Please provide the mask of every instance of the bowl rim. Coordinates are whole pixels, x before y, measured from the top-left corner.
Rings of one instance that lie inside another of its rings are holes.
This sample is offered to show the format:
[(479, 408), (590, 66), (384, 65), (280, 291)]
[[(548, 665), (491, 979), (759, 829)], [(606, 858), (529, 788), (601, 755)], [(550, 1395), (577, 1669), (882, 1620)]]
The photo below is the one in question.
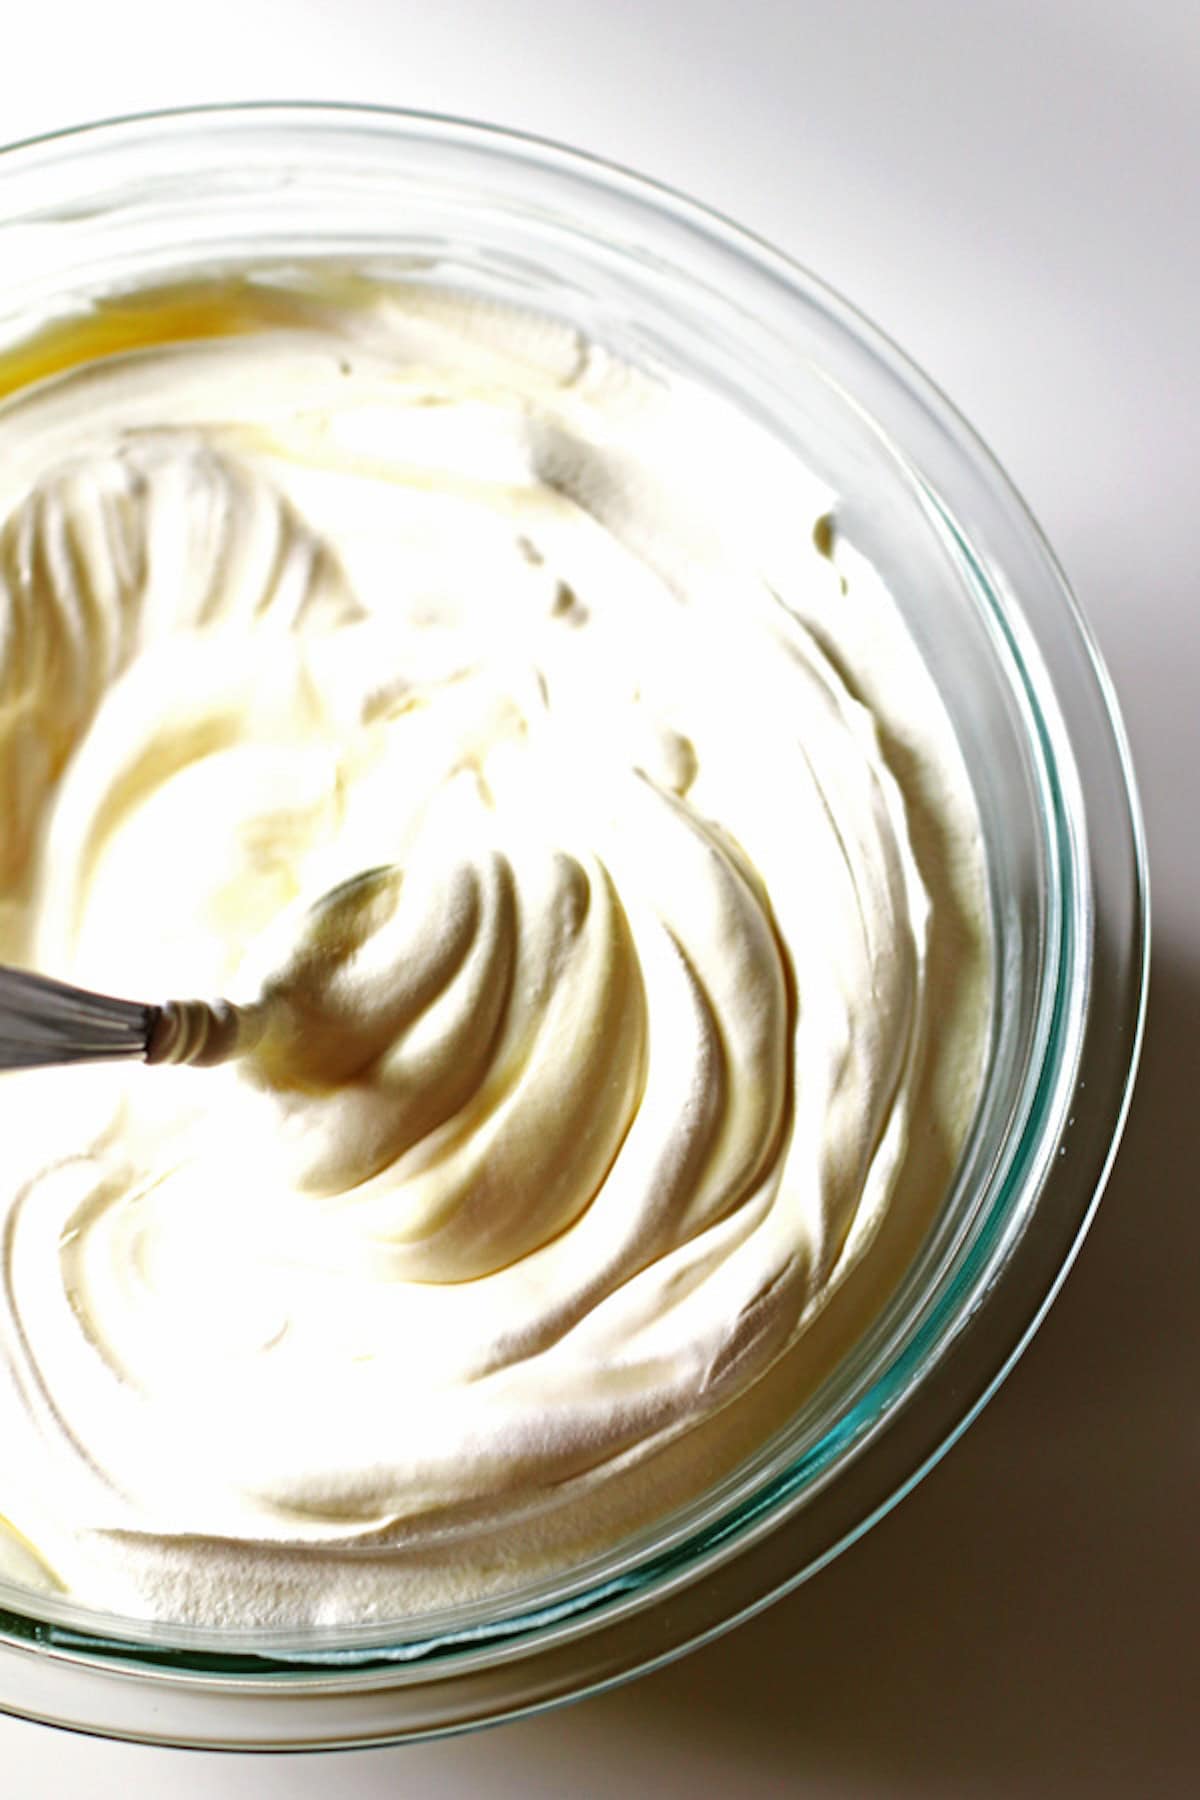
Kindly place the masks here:
[[(1000, 499), (1057, 602), (1070, 643), (1042, 660), (1092, 685), (1088, 701), (1107, 729), (1106, 763), (1076, 759), (1088, 816), (1109, 808), (1107, 855), (1091, 860), (1079, 929), (1109, 954), (1087, 959), (1085, 1015), (1071, 1079), (1079, 1078), (1071, 1124), (1093, 1127), (1045, 1147), (1048, 1154), (1034, 1214), (1004, 1259), (987, 1296), (829, 1486), (844, 1496), (849, 1478), (855, 1494), (796, 1567), (795, 1516), (748, 1522), (711, 1562), (624, 1605), (620, 1590), (600, 1595), (532, 1645), (517, 1632), (485, 1661), (430, 1655), (418, 1665), (380, 1650), (336, 1664), (276, 1655), (166, 1651), (97, 1631), (64, 1631), (19, 1611), (0, 1612), (0, 1709), (114, 1736), (248, 1748), (319, 1747), (436, 1735), (507, 1717), (613, 1685), (712, 1639), (816, 1573), (910, 1492), (971, 1423), (1017, 1361), (1064, 1281), (1103, 1192), (1127, 1116), (1144, 1028), (1149, 964), (1149, 896), (1144, 835), (1130, 751), (1110, 680), (1089, 627), (1037, 522), (989, 450), (937, 386), (876, 326), (827, 284), (762, 238), (670, 186), (544, 137), (440, 114), (350, 103), (254, 101), (131, 114), (46, 133), (0, 150), (0, 225), (4, 220), (5, 182), (49, 159), (164, 133), (273, 124), (294, 130), (364, 129), (461, 143), (556, 168), (682, 222), (811, 303), (841, 327), (934, 422), (954, 455)], [(130, 1702), (113, 1706), (113, 1675), (134, 1679)], [(403, 1686), (408, 1718), (400, 1718), (393, 1700)], [(670, 1586), (671, 1608), (650, 1607)], [(296, 1703), (322, 1701), (300, 1719)]]

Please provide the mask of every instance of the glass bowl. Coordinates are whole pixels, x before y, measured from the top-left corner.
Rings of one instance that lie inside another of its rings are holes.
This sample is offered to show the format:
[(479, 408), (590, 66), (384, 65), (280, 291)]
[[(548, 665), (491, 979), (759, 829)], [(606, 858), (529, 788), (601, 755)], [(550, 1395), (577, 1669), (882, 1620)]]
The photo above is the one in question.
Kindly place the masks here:
[(247, 265), (329, 259), (516, 302), (566, 320), (630, 361), (682, 372), (722, 393), (796, 451), (840, 496), (838, 530), (883, 573), (944, 696), (974, 784), (986, 846), (994, 956), (993, 1021), (981, 1102), (952, 1187), (899, 1283), (782, 1430), (685, 1508), (552, 1581), (470, 1607), (348, 1630), (213, 1632), (108, 1617), (10, 1585), (0, 1587), (0, 1707), (33, 1718), (133, 1740), (265, 1750), (380, 1743), (469, 1728), (599, 1689), (709, 1639), (812, 1575), (906, 1493), (980, 1410), (1033, 1333), (1069, 1266), (1100, 1195), (1127, 1109), (1143, 1019), (1148, 943), (1146, 868), (1129, 754), (1109, 682), (1060, 571), (1028, 512), (984, 448), (935, 388), (847, 304), (778, 253), (680, 195), (551, 144), (452, 120), (348, 107), (259, 106), (158, 115), (99, 125), (15, 147), (0, 156), (0, 347), (101, 292)]

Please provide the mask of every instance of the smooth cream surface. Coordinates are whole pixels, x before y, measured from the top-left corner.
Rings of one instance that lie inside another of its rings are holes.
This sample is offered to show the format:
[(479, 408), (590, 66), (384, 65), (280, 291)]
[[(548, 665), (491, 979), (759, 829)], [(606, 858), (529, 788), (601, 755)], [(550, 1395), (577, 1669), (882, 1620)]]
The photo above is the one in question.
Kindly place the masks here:
[[(130, 997), (229, 995), (253, 1021), (253, 1049), (225, 1068), (53, 1071), (0, 1078), (4, 1195), (0, 1500), (9, 1572), (116, 1612), (239, 1625), (371, 1619), (475, 1596), (554, 1568), (698, 1489), (741, 1445), (759, 1378), (803, 1341), (898, 1205), (929, 1214), (973, 1103), (985, 1026), (981, 864), (974, 810), (946, 719), (884, 589), (861, 558), (820, 553), (813, 528), (835, 499), (766, 436), (700, 390), (637, 373), (564, 327), (414, 288), (303, 308), (258, 330), (98, 359), (16, 392), (0, 408), (0, 954)], [(903, 747), (904, 792), (884, 743)]]

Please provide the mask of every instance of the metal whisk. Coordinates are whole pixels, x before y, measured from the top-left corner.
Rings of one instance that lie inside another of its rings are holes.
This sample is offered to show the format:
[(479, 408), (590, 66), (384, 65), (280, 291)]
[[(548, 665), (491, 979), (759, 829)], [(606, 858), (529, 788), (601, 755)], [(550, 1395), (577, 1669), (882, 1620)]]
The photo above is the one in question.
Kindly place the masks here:
[(93, 992), (41, 975), (0, 965), (0, 1070), (92, 1061), (142, 1060), (148, 1063), (183, 1063), (202, 1066), (223, 1062), (246, 1047), (242, 1013), (230, 1001), (170, 1000), (157, 1004), (129, 1001)]

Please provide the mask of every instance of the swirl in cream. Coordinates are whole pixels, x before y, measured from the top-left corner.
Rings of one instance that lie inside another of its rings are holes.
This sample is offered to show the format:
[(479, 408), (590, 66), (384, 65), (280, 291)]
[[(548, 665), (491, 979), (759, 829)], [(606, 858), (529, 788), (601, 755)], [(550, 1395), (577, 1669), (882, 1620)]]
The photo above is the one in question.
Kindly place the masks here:
[[(877, 624), (888, 602), (864, 570), (847, 595), (811, 533), (828, 500), (785, 456), (713, 401), (635, 373), (567, 331), (428, 295), (387, 295), (208, 344), (164, 344), (64, 373), (0, 407), (0, 775), (7, 952), (84, 984), (142, 996), (227, 993), (243, 1009), (248, 1053), (229, 1067), (10, 1076), (0, 1096), (12, 1149), (3, 1318), (8, 1373), (0, 1413), (24, 1471), (0, 1499), (21, 1558), (101, 1608), (238, 1624), (373, 1616), (501, 1587), (562, 1556), (545, 1521), (566, 1508), (574, 1546), (612, 1537), (611, 1487), (643, 1481), (654, 1511), (653, 1455), (730, 1408), (806, 1330), (871, 1244), (911, 1154), (912, 1105), (930, 1064), (930, 897), (876, 722), (826, 650), (829, 620), (860, 593)], [(979, 906), (970, 796), (959, 776), (941, 788), (966, 904)], [(969, 1048), (951, 1132), (961, 1132), (978, 1069), (980, 1002), (954, 1044)]]

